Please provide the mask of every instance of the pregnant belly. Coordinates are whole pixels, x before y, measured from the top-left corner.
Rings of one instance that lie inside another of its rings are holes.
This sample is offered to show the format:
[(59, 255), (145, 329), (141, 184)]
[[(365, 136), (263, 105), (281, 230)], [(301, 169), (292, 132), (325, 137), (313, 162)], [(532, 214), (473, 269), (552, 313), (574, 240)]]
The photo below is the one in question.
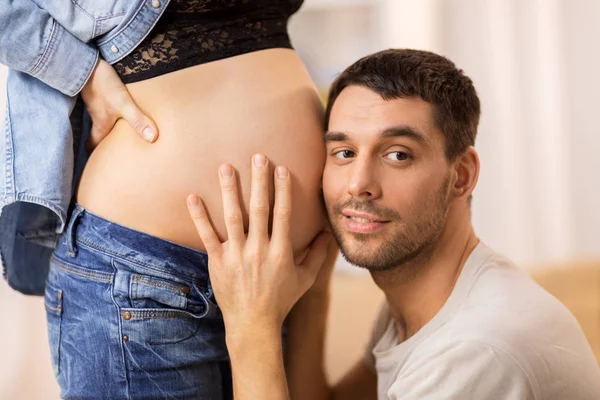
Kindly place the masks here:
[[(206, 205), (214, 226), (221, 239), (226, 239), (217, 169), (220, 164), (230, 162), (239, 172), (241, 201), (246, 227), (250, 188), (251, 156), (258, 152), (266, 154), (274, 165), (286, 165), (290, 170), (293, 182), (292, 238), (295, 252), (304, 249), (324, 225), (325, 216), (320, 197), (321, 176), (325, 157), (322, 126), (322, 108), (317, 94), (295, 54), (288, 50), (271, 50), (249, 55), (259, 58), (258, 67), (262, 63), (260, 57), (275, 57), (270, 69), (252, 67), (257, 60), (236, 60), (244, 68), (234, 65), (237, 57), (186, 69), (152, 79), (127, 85), (136, 102), (157, 124), (160, 131), (159, 139), (153, 144), (146, 143), (122, 120), (118, 121), (111, 132), (93, 151), (85, 168), (76, 193), (76, 201), (93, 213), (128, 227), (193, 248), (205, 250), (188, 214), (185, 201), (188, 194), (197, 193)], [(220, 63), (231, 64), (221, 66), (217, 72), (214, 67)], [(276, 68), (288, 62), (287, 68)]]

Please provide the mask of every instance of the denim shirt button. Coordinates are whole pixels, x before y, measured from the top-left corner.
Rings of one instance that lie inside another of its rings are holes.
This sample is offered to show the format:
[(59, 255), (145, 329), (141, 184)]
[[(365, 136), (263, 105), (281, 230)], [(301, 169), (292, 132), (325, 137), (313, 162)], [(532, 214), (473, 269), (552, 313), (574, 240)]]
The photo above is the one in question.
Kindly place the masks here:
[(111, 51), (114, 53), (118, 53), (119, 51), (118, 47), (114, 45), (111, 46)]
[(159, 8), (161, 6), (161, 2), (158, 0), (152, 0), (152, 7), (157, 8)]

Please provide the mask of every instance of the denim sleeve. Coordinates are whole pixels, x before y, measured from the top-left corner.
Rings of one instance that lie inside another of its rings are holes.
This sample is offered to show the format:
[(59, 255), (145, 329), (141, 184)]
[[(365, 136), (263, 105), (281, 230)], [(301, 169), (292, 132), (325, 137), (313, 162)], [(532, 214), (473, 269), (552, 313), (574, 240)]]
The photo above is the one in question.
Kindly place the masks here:
[(53, 19), (49, 13), (39, 7), (30, 0), (1, 0), (0, 5), (0, 63), (4, 64), (10, 68), (26, 73), (69, 96), (74, 96), (79, 93), (89, 78), (98, 60), (99, 54), (98, 49), (92, 44), (81, 41)]

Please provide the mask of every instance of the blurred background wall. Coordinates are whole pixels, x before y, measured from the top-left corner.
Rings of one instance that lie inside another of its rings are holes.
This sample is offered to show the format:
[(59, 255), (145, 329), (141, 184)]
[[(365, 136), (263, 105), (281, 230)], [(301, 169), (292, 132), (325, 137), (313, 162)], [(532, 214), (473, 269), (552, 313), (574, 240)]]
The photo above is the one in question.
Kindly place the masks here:
[(600, 77), (595, 71), (600, 59), (597, 41), (599, 35), (600, 2), (593, 0), (419, 0), (344, 0), (306, 0), (304, 9), (290, 24), (294, 42), (317, 83), (324, 89), (340, 71), (361, 56), (389, 47), (407, 47), (434, 51), (447, 56), (472, 78), (482, 103), (482, 116), (476, 146), (482, 161), (481, 176), (474, 196), (473, 217), (477, 232), (484, 241), (522, 265), (536, 267), (558, 260), (593, 257), (600, 255), (600, 167), (600, 136), (595, 114), (600, 102)]
[[(600, 263), (600, 137), (596, 113), (600, 105), (600, 76), (597, 72), (600, 59), (597, 40), (600, 36), (600, 1), (591, 0), (306, 0), (303, 9), (291, 19), (290, 28), (293, 43), (323, 94), (338, 73), (361, 56), (389, 47), (407, 47), (435, 51), (451, 59), (472, 78), (481, 100), (483, 112), (476, 146), (481, 158), (482, 169), (473, 204), (473, 218), (476, 231), (486, 243), (538, 276), (552, 274), (557, 268), (566, 274), (552, 284), (556, 293), (566, 290), (570, 276), (577, 277), (571, 291), (579, 292), (577, 301), (560, 299), (590, 313), (586, 333), (600, 329), (600, 275), (580, 275), (580, 264), (595, 270)], [(0, 287), (0, 399), (57, 399), (58, 391), (52, 375), (46, 341), (45, 317), (41, 298), (27, 298), (11, 291), (3, 282)], [(341, 369), (358, 356), (376, 306), (382, 299), (365, 274), (340, 259), (334, 285), (334, 301), (327, 357), (331, 377), (339, 376)], [(6, 69), (0, 66), (0, 90), (3, 94)], [(0, 110), (4, 110), (4, 95), (0, 99)], [(347, 310), (355, 306), (352, 316)]]

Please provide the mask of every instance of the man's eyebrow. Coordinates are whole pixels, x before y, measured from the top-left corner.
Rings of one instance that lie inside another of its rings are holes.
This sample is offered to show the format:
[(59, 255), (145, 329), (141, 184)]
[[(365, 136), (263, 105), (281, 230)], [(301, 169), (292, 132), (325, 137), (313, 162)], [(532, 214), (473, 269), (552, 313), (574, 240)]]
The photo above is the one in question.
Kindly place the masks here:
[(415, 140), (422, 143), (426, 143), (430, 141), (424, 134), (417, 130), (411, 127), (407, 126), (397, 126), (386, 129), (381, 133), (380, 138), (405, 137)]
[[(422, 143), (426, 143), (430, 141), (426, 136), (419, 131), (411, 127), (407, 126), (397, 126), (385, 129), (380, 135), (380, 139), (390, 138), (397, 137), (406, 137)], [(345, 141), (349, 140), (349, 136), (346, 133), (330, 131), (325, 134), (324, 138), (325, 142), (332, 142)]]
[(327, 132), (324, 137), (325, 142), (340, 141), (344, 141), (348, 140), (348, 135), (344, 133), (340, 132)]

